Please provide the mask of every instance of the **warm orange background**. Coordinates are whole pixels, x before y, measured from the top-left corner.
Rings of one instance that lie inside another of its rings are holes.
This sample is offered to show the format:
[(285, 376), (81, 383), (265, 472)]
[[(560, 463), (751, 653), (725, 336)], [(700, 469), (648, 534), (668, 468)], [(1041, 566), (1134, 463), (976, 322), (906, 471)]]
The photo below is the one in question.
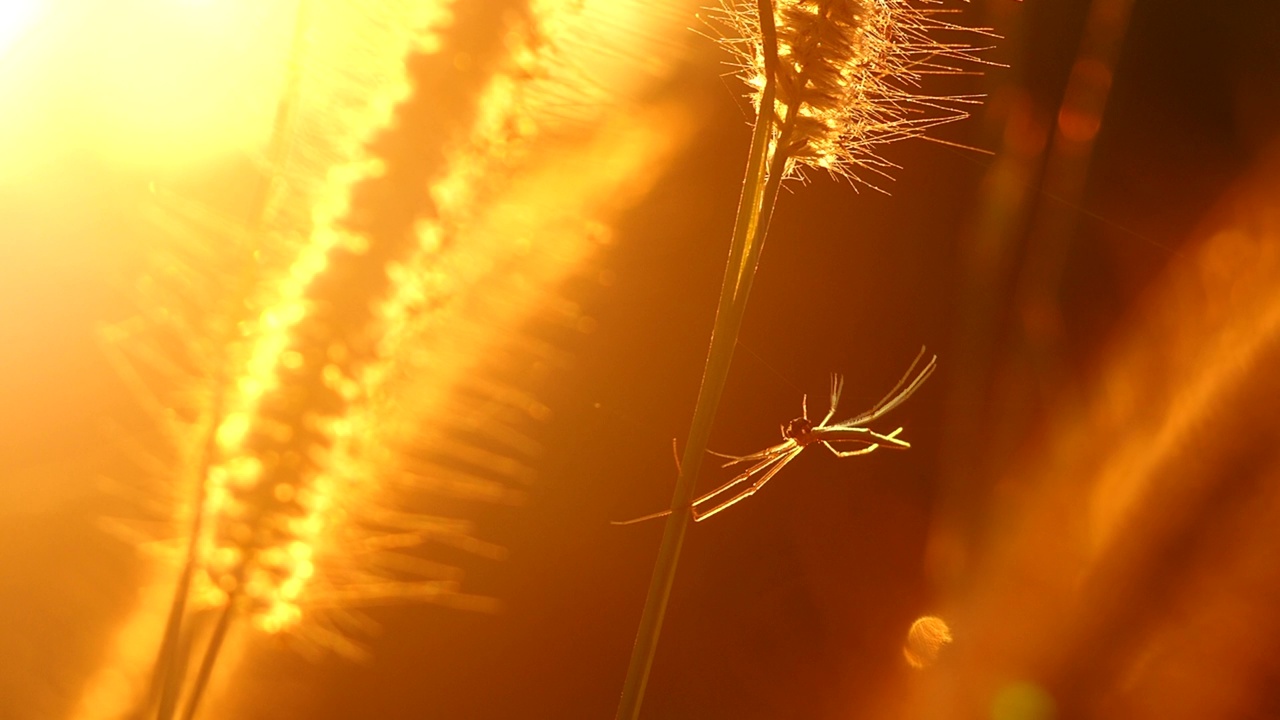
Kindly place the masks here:
[[(997, 152), (995, 157), (916, 140), (884, 151), (899, 166), (888, 196), (819, 177), (782, 194), (712, 444), (720, 452), (750, 452), (777, 441), (777, 424), (797, 415), (801, 393), (822, 398), (830, 371), (844, 372), (850, 415), (881, 397), (923, 343), (939, 355), (940, 372), (888, 421), (904, 425), (913, 449), (847, 460), (807, 452), (757, 496), (689, 532), (644, 709), (653, 718), (1048, 717), (999, 708), (1000, 691), (1025, 681), (1054, 699), (1060, 717), (1179, 717), (1270, 716), (1280, 711), (1277, 629), (1261, 610), (1280, 597), (1274, 468), (1276, 348), (1243, 320), (1264, 315), (1268, 253), (1238, 265), (1261, 272), (1232, 314), (1193, 316), (1234, 291), (1230, 273), (1180, 285), (1179, 274), (1215, 263), (1203, 248), (1222, 226), (1272, 245), (1276, 226), (1244, 219), (1280, 204), (1274, 151), (1280, 119), (1280, 10), (1272, 1), (1136, 3), (1081, 195), (1041, 191), (1037, 138), (1053, 128), (1089, 2), (984, 0), (964, 15), (1001, 33), (984, 79), (948, 80), (957, 92), (990, 92), (993, 102), (938, 136)], [(563, 353), (535, 390), (553, 414), (533, 431), (545, 448), (526, 504), (475, 509), (480, 536), (510, 548), (508, 561), (468, 561), (468, 589), (502, 600), (497, 616), (420, 605), (375, 610), (370, 662), (309, 661), (266, 644), (252, 656), (224, 718), (596, 718), (613, 716), (661, 529), (660, 523), (621, 528), (608, 525), (667, 504), (675, 473), (668, 443), (688, 430), (749, 135), (735, 80), (720, 78), (719, 50), (699, 39), (673, 90), (704, 114), (703, 125), (646, 199), (620, 222), (616, 239), (563, 291), (590, 316), (589, 331), (547, 330)], [(49, 3), (54, 12), (0, 60), (0, 265), (0, 719), (65, 717), (140, 581), (134, 550), (97, 527), (132, 506), (101, 482), (130, 472), (139, 459), (111, 428), (141, 423), (134, 401), (101, 356), (95, 328), (125, 316), (150, 230), (137, 210), (155, 173), (175, 173), (157, 158), (131, 165), (97, 144), (117, 141), (100, 101), (63, 68), (52, 88), (29, 74), (56, 64), (43, 54), (76, 36), (74, 3)], [(1118, 392), (1107, 381), (1135, 388), (1133, 403), (1188, 413), (1193, 454), (1174, 456), (1140, 433), (1161, 421), (1134, 413), (1132, 426), (1111, 427), (1090, 413)], [(908, 626), (923, 613), (951, 621), (957, 664), (915, 671), (900, 654)], [(1144, 461), (1170, 485), (1134, 489), (1145, 516), (1115, 511), (1106, 467)], [(1016, 278), (1045, 261), (1062, 277), (1048, 307), (1018, 305)], [(981, 219), (992, 201), (1028, 190), (1028, 205), (1013, 205), (1001, 251), (986, 255)], [(216, 153), (192, 155), (184, 183), (217, 188), (239, 169)], [(1064, 219), (1068, 243), (1059, 262), (1044, 259), (1028, 210)], [(1180, 392), (1226, 373), (1206, 407), (1179, 410)], [(1021, 152), (1028, 174), (1010, 190), (988, 171)], [(1140, 369), (1173, 352), (1168, 377)], [(1150, 307), (1190, 307), (1180, 325)], [(1063, 461), (1096, 453), (1094, 467)]]

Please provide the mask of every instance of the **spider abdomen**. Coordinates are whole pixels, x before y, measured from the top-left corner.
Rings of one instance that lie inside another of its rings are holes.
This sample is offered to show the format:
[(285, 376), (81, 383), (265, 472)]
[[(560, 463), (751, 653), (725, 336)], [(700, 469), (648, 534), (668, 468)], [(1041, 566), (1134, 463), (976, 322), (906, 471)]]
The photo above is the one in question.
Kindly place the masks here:
[(807, 446), (817, 440), (813, 432), (813, 425), (811, 421), (805, 417), (801, 417), (790, 420), (783, 430), (784, 438), (795, 440), (801, 446)]

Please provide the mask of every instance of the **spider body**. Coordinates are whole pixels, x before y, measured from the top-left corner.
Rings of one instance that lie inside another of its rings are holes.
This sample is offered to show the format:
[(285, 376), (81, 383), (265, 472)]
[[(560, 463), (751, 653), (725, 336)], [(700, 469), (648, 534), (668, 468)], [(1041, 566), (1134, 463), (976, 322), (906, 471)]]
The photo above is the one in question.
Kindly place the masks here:
[(800, 417), (792, 420), (782, 427), (782, 435), (784, 439), (792, 439), (802, 448), (819, 441), (814, 431), (813, 423), (806, 417)]
[[(729, 459), (722, 467), (749, 463), (747, 468), (722, 485), (694, 500), (692, 514), (695, 521), (702, 521), (753, 495), (807, 447), (820, 443), (840, 458), (869, 454), (880, 447), (909, 448), (909, 442), (898, 438), (901, 427), (885, 434), (870, 429), (867, 425), (891, 411), (911, 396), (936, 368), (936, 357), (931, 357), (919, 372), (914, 372), (924, 354), (923, 347), (900, 381), (883, 399), (867, 411), (847, 420), (832, 423), (843, 387), (843, 378), (833, 373), (830, 397), (830, 410), (816, 426), (807, 414), (807, 395), (802, 400), (802, 415), (779, 427), (784, 441), (758, 452), (741, 456), (711, 453)], [(613, 524), (626, 525), (668, 515), (672, 512), (668, 510)], [(861, 446), (848, 450), (838, 450), (834, 443), (855, 443)], [(736, 494), (728, 495), (730, 490), (736, 490)], [(750, 486), (740, 488), (750, 480)]]

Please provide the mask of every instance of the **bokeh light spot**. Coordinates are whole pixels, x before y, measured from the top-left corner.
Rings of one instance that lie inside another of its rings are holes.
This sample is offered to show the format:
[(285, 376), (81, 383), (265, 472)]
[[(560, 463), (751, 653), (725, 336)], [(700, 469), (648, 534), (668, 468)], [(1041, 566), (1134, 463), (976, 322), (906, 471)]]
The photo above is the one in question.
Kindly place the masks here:
[(1051, 696), (1040, 686), (1031, 682), (1016, 682), (1005, 685), (997, 692), (992, 704), (991, 720), (1051, 720), (1056, 717), (1055, 705)]
[(903, 648), (903, 653), (908, 664), (915, 668), (920, 669), (928, 667), (936, 661), (943, 646), (952, 642), (952, 636), (949, 628), (945, 621), (935, 616), (923, 616), (912, 623), (907, 635), (906, 643)]

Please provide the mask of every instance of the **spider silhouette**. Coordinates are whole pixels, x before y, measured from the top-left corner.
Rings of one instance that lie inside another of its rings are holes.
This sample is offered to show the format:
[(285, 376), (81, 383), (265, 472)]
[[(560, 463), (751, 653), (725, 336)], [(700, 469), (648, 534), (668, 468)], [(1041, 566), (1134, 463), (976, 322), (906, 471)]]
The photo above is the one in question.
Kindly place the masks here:
[[(807, 395), (802, 397), (802, 415), (779, 427), (784, 441), (756, 453), (741, 456), (710, 452), (728, 460), (722, 467), (751, 463), (747, 468), (722, 485), (694, 500), (692, 513), (694, 521), (702, 521), (744, 500), (757, 492), (806, 448), (819, 443), (841, 458), (868, 454), (881, 447), (905, 449), (911, 447), (908, 442), (899, 438), (902, 427), (884, 435), (866, 427), (904, 402), (923, 384), (936, 368), (936, 356), (932, 356), (919, 371), (915, 372), (925, 352), (922, 348), (902, 378), (886, 396), (867, 411), (844, 421), (832, 423), (844, 385), (843, 377), (833, 373), (830, 394), (830, 410), (816, 426), (808, 417)], [(624, 521), (613, 521), (614, 525), (629, 525), (668, 515), (672, 512), (667, 510)], [(701, 507), (754, 479), (753, 483), (706, 509)], [(862, 447), (849, 450), (840, 450), (833, 443), (859, 443)]]

